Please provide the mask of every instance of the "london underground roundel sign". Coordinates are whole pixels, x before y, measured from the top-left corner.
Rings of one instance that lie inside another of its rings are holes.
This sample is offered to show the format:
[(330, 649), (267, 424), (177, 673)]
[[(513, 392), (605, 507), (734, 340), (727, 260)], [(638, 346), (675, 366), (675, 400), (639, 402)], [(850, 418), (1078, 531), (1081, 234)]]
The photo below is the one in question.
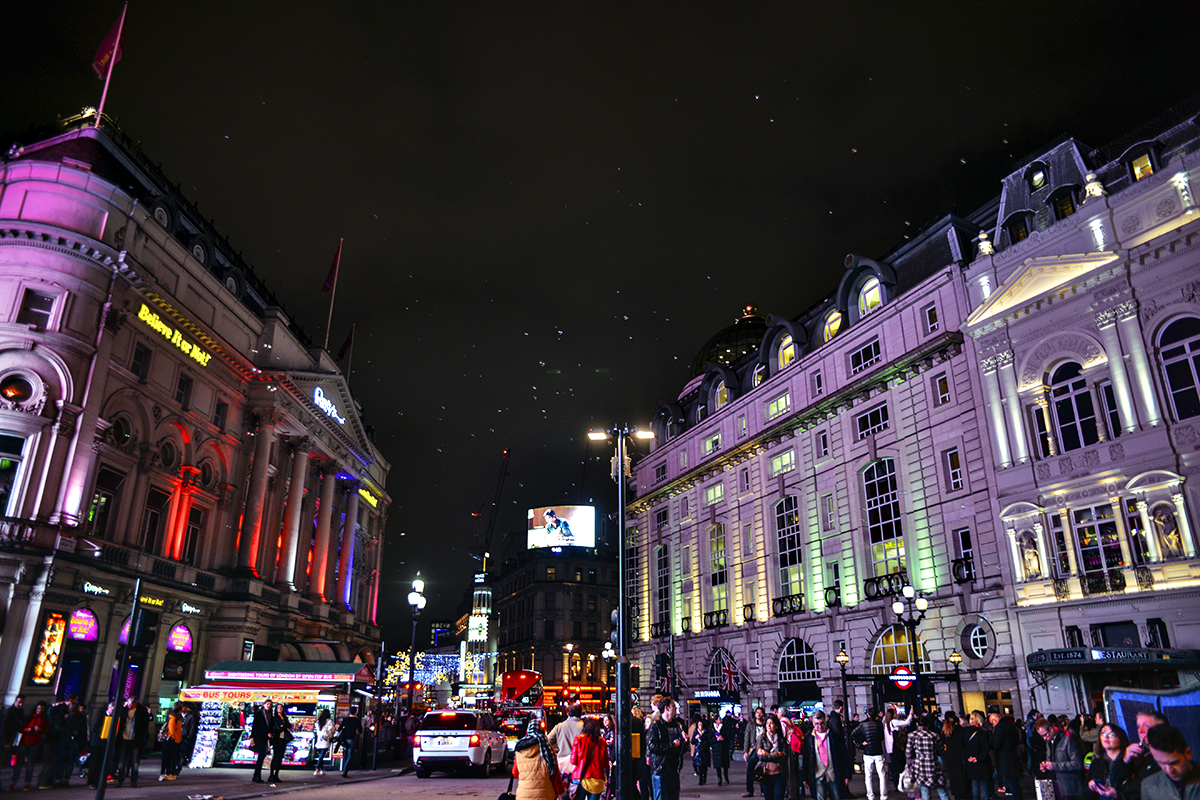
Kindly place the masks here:
[(899, 689), (903, 690), (911, 688), (915, 682), (915, 676), (909, 668), (901, 666), (894, 669), (889, 678), (895, 685)]

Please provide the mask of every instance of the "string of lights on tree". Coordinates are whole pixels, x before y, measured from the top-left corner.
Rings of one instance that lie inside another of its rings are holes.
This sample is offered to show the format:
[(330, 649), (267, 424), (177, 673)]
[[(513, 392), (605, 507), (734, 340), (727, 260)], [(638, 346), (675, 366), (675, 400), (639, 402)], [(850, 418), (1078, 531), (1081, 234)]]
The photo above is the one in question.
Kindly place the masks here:
[[(415, 681), (427, 685), (449, 682), (464, 668), (469, 675), (482, 670), (484, 660), (496, 657), (499, 653), (468, 653), (464, 656), (457, 653), (446, 654), (418, 652), (415, 657)], [(400, 652), (389, 658), (385, 679), (385, 686), (395, 686), (409, 681), (409, 657), (407, 652)]]

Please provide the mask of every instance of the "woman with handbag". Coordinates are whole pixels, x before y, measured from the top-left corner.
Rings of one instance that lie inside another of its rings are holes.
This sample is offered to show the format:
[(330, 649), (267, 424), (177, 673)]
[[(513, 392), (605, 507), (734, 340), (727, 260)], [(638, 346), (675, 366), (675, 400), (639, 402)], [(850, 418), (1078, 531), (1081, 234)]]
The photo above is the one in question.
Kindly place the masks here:
[(12, 781), (9, 786), (9, 791), (15, 790), (22, 764), (26, 766), (26, 772), (24, 788), (29, 790), (32, 779), (33, 764), (34, 756), (40, 749), (42, 745), (42, 738), (49, 726), (47, 714), (47, 703), (43, 701), (37, 704), (33, 714), (25, 720), (19, 734), (16, 747), (17, 754), (13, 762)]
[[(554, 800), (565, 791), (562, 777), (558, 770), (556, 757), (541, 727), (541, 720), (537, 717), (531, 717), (526, 735), (515, 744), (514, 751), (513, 777), (519, 779), (514, 800)], [(512, 784), (510, 780), (509, 791), (511, 793)]]
[(314, 739), (314, 776), (325, 776), (325, 761), (330, 752), (335, 732), (335, 726), (328, 708), (323, 708), (318, 715)]
[(784, 769), (791, 749), (784, 736), (778, 717), (772, 713), (766, 716), (765, 730), (759, 738), (756, 749), (758, 760), (756, 767), (756, 779), (760, 779), (766, 800), (783, 800), (787, 781)]
[(276, 783), (281, 781), (279, 771), (281, 767), (287, 745), (294, 738), (291, 731), (292, 725), (288, 719), (283, 703), (277, 703), (275, 707), (274, 719), (271, 726), (270, 740), (272, 751), (270, 774), (268, 778), (268, 783)]
[(599, 800), (606, 789), (606, 775), (608, 763), (608, 748), (600, 733), (600, 724), (593, 718), (589, 718), (584, 721), (580, 734), (573, 740), (569, 762), (573, 765), (572, 780), (578, 783), (584, 795), (584, 800)]

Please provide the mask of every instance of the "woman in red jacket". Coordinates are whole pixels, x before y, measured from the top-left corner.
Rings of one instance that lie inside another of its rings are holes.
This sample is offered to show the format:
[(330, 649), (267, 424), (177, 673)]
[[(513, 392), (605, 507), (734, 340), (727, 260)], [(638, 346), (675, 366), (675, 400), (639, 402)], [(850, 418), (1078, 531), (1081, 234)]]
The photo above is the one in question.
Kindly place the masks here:
[(572, 780), (579, 783), (585, 800), (600, 800), (605, 790), (609, 762), (607, 745), (601, 735), (600, 724), (594, 718), (589, 718), (584, 721), (583, 728), (572, 744), (570, 759), (573, 769), (571, 775)]
[(13, 791), (19, 778), (20, 769), (24, 763), (26, 770), (24, 789), (29, 790), (32, 777), (34, 754), (41, 748), (43, 735), (48, 730), (47, 703), (39, 702), (36, 707), (33, 714), (27, 719), (21, 729), (11, 782), (9, 786), (9, 791)]

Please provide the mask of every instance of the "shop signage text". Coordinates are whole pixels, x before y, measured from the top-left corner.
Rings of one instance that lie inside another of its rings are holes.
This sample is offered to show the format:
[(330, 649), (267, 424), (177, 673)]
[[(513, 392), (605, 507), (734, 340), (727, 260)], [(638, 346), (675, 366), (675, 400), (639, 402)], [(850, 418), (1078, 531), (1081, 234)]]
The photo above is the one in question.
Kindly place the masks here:
[(206, 367), (212, 355), (204, 351), (200, 346), (185, 339), (181, 331), (164, 322), (160, 316), (149, 309), (146, 305), (142, 304), (137, 316), (139, 320), (160, 334), (183, 353), (201, 366)]
[(165, 606), (165, 602), (163, 599), (150, 596), (141, 596), (140, 601), (142, 604), (155, 607), (161, 607)]
[(82, 591), (89, 594), (106, 596), (111, 594), (110, 590), (104, 587), (85, 580), (82, 585)]
[(198, 615), (202, 613), (202, 609), (201, 609), (181, 600), (180, 610), (184, 613)]
[(374, 495), (365, 489), (360, 487), (357, 491), (361, 498), (362, 498), (373, 508), (377, 508), (379, 501)]
[(322, 410), (327, 415), (336, 421), (340, 424), (345, 424), (345, 417), (339, 414), (337, 407), (334, 402), (325, 396), (320, 386), (316, 386), (314, 390), (313, 399), (318, 408)]
[(887, 677), (894, 683), (897, 688), (902, 690), (910, 688), (915, 684), (915, 676), (912, 671), (905, 667), (898, 667)]

